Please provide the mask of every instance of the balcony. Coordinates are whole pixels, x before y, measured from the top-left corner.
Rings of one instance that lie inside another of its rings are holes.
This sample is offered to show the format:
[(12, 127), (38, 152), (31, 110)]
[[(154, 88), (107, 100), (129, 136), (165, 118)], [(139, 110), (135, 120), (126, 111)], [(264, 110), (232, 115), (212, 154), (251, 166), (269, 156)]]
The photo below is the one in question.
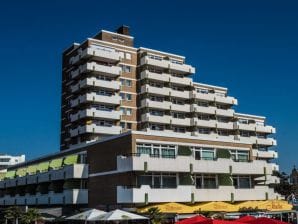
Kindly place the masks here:
[(189, 99), (190, 97), (190, 92), (188, 91), (180, 91), (171, 89), (170, 92), (170, 96), (173, 97), (181, 98), (185, 99)]
[(69, 62), (71, 64), (75, 64), (81, 60), (81, 59), (88, 58), (92, 58), (103, 61), (108, 62), (116, 62), (120, 60), (120, 53), (110, 49), (108, 50), (103, 47), (102, 48), (88, 47), (83, 50), (81, 49), (78, 50), (78, 54), (70, 59)]
[(250, 162), (236, 162), (230, 159), (219, 158), (215, 160), (197, 160), (192, 156), (179, 156), (179, 155), (174, 158), (153, 157), (149, 155), (143, 154), (127, 157), (123, 156), (117, 156), (117, 170), (122, 172), (133, 171), (138, 171), (159, 172), (190, 172), (192, 165), (192, 172), (197, 173), (211, 173), (223, 174), (230, 173), (231, 170), (233, 174), (245, 175), (249, 174), (254, 175), (271, 175), (274, 170), (278, 170), (275, 163), (267, 163), (266, 161), (258, 160), (254, 160)]
[(184, 126), (190, 126), (191, 124), (191, 119), (189, 118), (181, 118), (183, 119), (177, 118), (173, 118), (172, 116), (171, 120), (171, 124), (173, 125)]
[(158, 87), (154, 87), (147, 84), (141, 87), (141, 93), (150, 93), (154, 94), (163, 95), (169, 96), (170, 94), (170, 90), (172, 89), (165, 87), (160, 88)]
[(197, 105), (198, 104), (192, 104), (191, 107), (191, 112), (203, 113), (208, 114), (215, 114), (216, 110), (216, 107), (210, 106), (206, 107)]
[(276, 133), (276, 129), (274, 127), (267, 125), (261, 126), (263, 125), (256, 125), (256, 132), (268, 133), (272, 133), (272, 134)]
[(214, 94), (215, 96), (215, 101), (220, 103), (232, 105), (237, 105), (238, 103), (237, 99), (233, 98), (235, 97), (225, 96), (221, 96)]
[(274, 146), (278, 145), (277, 144), (277, 141), (275, 139), (271, 138), (257, 138), (256, 141), (257, 142), (253, 144), (263, 145)]
[(97, 87), (106, 89), (115, 90), (115, 91), (120, 90), (120, 82), (115, 80), (109, 81), (97, 79), (93, 77), (94, 78), (87, 78), (83, 80), (81, 80), (76, 84), (71, 86), (71, 92), (73, 93), (78, 91), (82, 88)]
[(179, 105), (181, 104), (176, 104), (172, 103), (170, 107), (171, 110), (173, 111), (186, 112), (190, 112), (190, 104), (185, 104)]
[(188, 86), (192, 84), (192, 80), (190, 78), (184, 77), (176, 77), (166, 73), (160, 73), (162, 74), (151, 72), (148, 70), (146, 70), (141, 72), (141, 79), (149, 79), (157, 81), (169, 82), (180, 85)]
[(94, 108), (91, 109), (81, 110), (74, 114), (71, 114), (70, 117), (71, 122), (73, 122), (78, 120), (81, 118), (87, 118), (85, 117), (92, 118), (102, 118), (112, 120), (120, 120), (121, 113), (120, 111), (116, 111), (112, 110), (113, 111), (108, 111), (98, 110)]
[(121, 127), (119, 126), (98, 126), (95, 124), (92, 124), (88, 125), (80, 126), (74, 129), (71, 129), (70, 132), (71, 137), (73, 137), (81, 134), (90, 133), (108, 135), (116, 135), (121, 133)]
[(215, 120), (201, 120), (197, 118), (192, 118), (191, 120), (191, 124), (192, 126), (205, 127), (215, 128), (217, 124), (217, 121)]
[(141, 72), (141, 79), (149, 79), (157, 81), (169, 82), (170, 78), (170, 75), (165, 73), (160, 74), (158, 73), (151, 72), (148, 70), (146, 70)]
[(145, 199), (146, 197), (148, 203), (159, 203), (172, 201), (181, 202), (192, 202), (192, 195), (195, 202), (220, 201), (225, 201), (230, 202), (232, 198), (233, 193), (235, 201), (253, 200), (266, 200), (266, 191), (268, 194), (268, 199), (275, 199), (278, 194), (274, 193), (273, 189), (268, 188), (268, 186), (256, 186), (250, 189), (236, 189), (232, 186), (220, 186), (215, 189), (197, 189), (191, 185), (178, 185), (177, 188), (164, 189), (156, 188), (152, 188), (148, 185), (142, 185), (139, 187), (129, 188), (122, 186), (117, 186), (117, 203), (140, 203), (142, 204), (146, 202)]
[(118, 76), (121, 74), (121, 68), (117, 66), (109, 66), (98, 64), (95, 62), (89, 62), (87, 63), (79, 66), (77, 70), (71, 71), (71, 78), (75, 78), (79, 76), (81, 74), (91, 72), (94, 74), (104, 75), (113, 76), (113, 77)]
[(269, 146), (276, 146), (277, 144), (276, 140), (272, 138), (260, 138), (253, 136), (247, 137), (241, 136), (237, 135), (239, 136), (236, 136), (236, 140), (239, 142), (249, 144), (253, 144)]
[(234, 129), (236, 129), (250, 131), (255, 131), (256, 129), (256, 124), (253, 123), (249, 124), (245, 124), (237, 122), (235, 122), (234, 127)]
[(146, 122), (159, 123), (170, 124), (171, 120), (171, 116), (167, 115), (159, 116), (152, 115), (149, 113), (145, 113), (144, 115), (143, 113), (141, 117), (142, 121), (142, 122)]
[(278, 158), (278, 153), (276, 151), (270, 150), (266, 151), (262, 151), (254, 149), (252, 151), (252, 156), (254, 157), (268, 159), (273, 159)]
[(13, 197), (7, 196), (4, 197), (0, 199), (0, 205), (48, 205), (79, 204), (87, 204), (88, 202), (88, 190), (86, 189), (67, 189), (60, 193), (55, 193), (51, 191), (47, 194), (41, 194), (31, 195), (27, 194), (24, 196), (17, 195)]
[(236, 112), (232, 109), (226, 109), (228, 110), (220, 109), (216, 108), (216, 112), (215, 110), (216, 115), (228, 117), (232, 117), (234, 116), (234, 112)]
[(214, 101), (215, 99), (215, 94), (206, 93), (206, 94), (204, 93), (200, 93), (196, 91), (192, 91), (191, 94), (191, 98), (199, 99), (199, 100)]
[(113, 105), (119, 105), (121, 101), (121, 97), (120, 96), (115, 94), (116, 95), (107, 96), (103, 95), (99, 95), (95, 93), (87, 93), (85, 94), (80, 96), (70, 102), (71, 106), (71, 107), (75, 107), (79, 105), (79, 104), (88, 103), (101, 103)]
[(154, 59), (153, 59), (148, 56), (145, 56), (141, 58), (141, 65), (145, 65), (145, 64), (162, 68), (168, 69), (185, 74), (189, 74), (187, 73), (194, 74), (195, 72), (195, 68), (189, 65), (185, 64), (179, 64), (173, 63), (169, 60), (161, 59), (162, 60)]
[(192, 85), (192, 79), (185, 77), (181, 78), (181, 77), (170, 76), (170, 82), (175, 84), (188, 86)]
[(217, 122), (216, 127), (219, 129), (224, 129), (233, 130), (234, 126), (234, 123), (232, 122)]
[(143, 99), (141, 102), (141, 107), (155, 108), (159, 109), (170, 110), (171, 104), (171, 102), (167, 101), (163, 101), (161, 102), (157, 101), (153, 101), (149, 99)]

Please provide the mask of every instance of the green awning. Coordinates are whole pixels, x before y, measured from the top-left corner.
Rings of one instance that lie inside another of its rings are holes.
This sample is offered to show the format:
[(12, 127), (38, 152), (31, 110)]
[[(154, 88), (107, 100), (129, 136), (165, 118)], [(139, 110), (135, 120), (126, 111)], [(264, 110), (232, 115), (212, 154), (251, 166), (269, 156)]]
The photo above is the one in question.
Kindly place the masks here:
[(49, 170), (49, 161), (45, 162), (43, 162), (38, 164), (37, 167), (37, 171), (41, 172), (45, 172)]
[(27, 173), (30, 174), (36, 174), (37, 169), (37, 165), (32, 165), (27, 168)]
[(27, 167), (25, 167), (17, 169), (16, 174), (19, 178), (20, 177), (26, 176), (27, 172)]
[(14, 169), (13, 171), (9, 171), (5, 174), (5, 178), (11, 179), (15, 177), (16, 172)]
[(52, 169), (60, 169), (62, 167), (63, 163), (63, 158), (57, 158), (59, 159), (55, 159), (51, 161), (49, 167)]
[(78, 155), (77, 154), (75, 155), (70, 155), (66, 157), (65, 156), (64, 163), (62, 164), (66, 165), (70, 165), (75, 164), (78, 162)]

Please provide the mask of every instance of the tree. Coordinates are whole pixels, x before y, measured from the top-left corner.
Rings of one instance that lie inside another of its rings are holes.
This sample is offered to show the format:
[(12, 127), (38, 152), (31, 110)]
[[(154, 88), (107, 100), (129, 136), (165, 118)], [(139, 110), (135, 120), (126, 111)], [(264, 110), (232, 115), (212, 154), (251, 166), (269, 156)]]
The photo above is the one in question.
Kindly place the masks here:
[(18, 222), (22, 214), (22, 212), (20, 208), (16, 206), (12, 206), (14, 207), (8, 207), (4, 212), (4, 216), (6, 220), (13, 220), (14, 223), (18, 224)]
[(161, 213), (159, 208), (157, 207), (153, 207), (149, 209), (148, 208), (148, 213), (150, 222), (153, 224), (158, 224), (162, 223), (165, 218), (163, 214)]
[(289, 182), (289, 176), (284, 172), (282, 172), (274, 171), (273, 175), (276, 176), (280, 178), (280, 182), (279, 184), (275, 184), (274, 188), (276, 192), (286, 197), (292, 194), (293, 188)]
[(31, 208), (29, 209), (28, 210), (28, 211), (22, 214), (21, 219), (22, 223), (27, 224), (35, 223), (39, 220), (41, 220), (41, 216), (37, 210), (38, 209)]

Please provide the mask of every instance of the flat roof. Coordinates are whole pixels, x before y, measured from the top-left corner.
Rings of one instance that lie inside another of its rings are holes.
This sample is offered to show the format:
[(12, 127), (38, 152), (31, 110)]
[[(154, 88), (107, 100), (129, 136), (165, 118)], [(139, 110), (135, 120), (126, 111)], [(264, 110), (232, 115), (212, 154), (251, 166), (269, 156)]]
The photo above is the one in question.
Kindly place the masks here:
[(139, 50), (150, 51), (156, 53), (163, 54), (171, 56), (180, 58), (184, 60), (186, 58), (183, 56), (179, 55), (166, 52), (152, 49), (143, 47), (139, 47)]
[(265, 120), (267, 118), (263, 116), (261, 116), (248, 114), (240, 113), (235, 113), (234, 115), (242, 117), (246, 117), (250, 118), (259, 119)]

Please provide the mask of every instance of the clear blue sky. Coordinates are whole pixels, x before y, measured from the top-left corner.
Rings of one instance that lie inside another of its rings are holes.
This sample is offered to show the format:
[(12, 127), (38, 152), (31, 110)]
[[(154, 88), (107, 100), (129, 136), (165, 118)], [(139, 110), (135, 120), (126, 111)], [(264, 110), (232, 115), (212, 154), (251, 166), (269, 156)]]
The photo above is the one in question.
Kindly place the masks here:
[(288, 171), (294, 164), (298, 164), (298, 91), (298, 1), (243, 0), (169, 1), (160, 1), (156, 0), (144, 1), (79, 1), (75, 0), (63, 1), (12, 1), (1, 2), (0, 13), (1, 40), (0, 71), (1, 76), (0, 145), (1, 152), (16, 154), (25, 153), (30, 158), (59, 150), (60, 114), (61, 52), (73, 42), (80, 42), (96, 33), (101, 29), (113, 30), (121, 24), (129, 25), (135, 38), (136, 46), (142, 46), (185, 55), (188, 62), (197, 68), (196, 81), (228, 87), (231, 95), (237, 97), (239, 101), (238, 111), (266, 116), (269, 124), (274, 125), (277, 129), (278, 150), (280, 154), (279, 162), (282, 170)]

